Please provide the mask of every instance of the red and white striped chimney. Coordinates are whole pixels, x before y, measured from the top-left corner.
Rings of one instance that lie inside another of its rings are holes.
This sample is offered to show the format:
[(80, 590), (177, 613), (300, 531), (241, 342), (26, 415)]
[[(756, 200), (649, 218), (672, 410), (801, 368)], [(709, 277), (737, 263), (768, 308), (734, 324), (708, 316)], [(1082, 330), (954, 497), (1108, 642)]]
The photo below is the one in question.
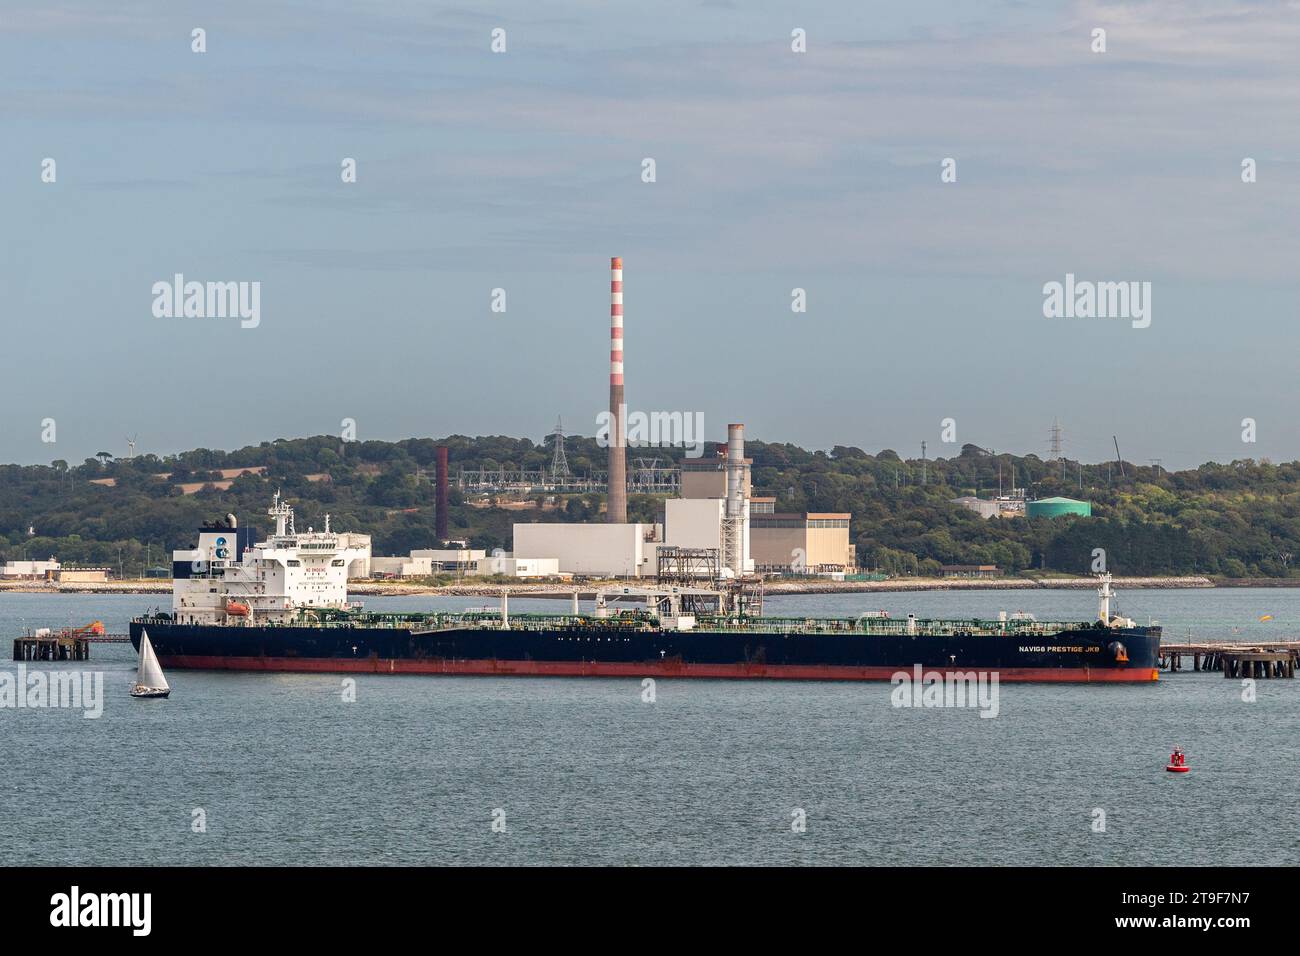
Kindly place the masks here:
[(611, 261), (610, 400), (611, 426), (609, 440), (607, 505), (607, 522), (612, 523), (625, 523), (627, 519), (626, 472), (626, 436), (624, 382), (623, 298), (622, 257), (612, 257)]

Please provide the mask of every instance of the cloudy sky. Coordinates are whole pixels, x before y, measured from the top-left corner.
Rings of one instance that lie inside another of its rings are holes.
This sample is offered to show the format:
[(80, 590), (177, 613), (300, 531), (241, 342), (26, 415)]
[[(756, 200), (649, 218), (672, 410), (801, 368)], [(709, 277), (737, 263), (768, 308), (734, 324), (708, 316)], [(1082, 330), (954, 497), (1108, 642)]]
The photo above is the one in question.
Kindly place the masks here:
[[(1295, 370), (1300, 316), (1300, 3), (1175, 0), (1148, 2), (605, 2), (176, 2), (6, 0), (0, 31), (0, 312), (3, 316), (0, 461), (39, 462), (125, 452), (128, 433), (155, 454), (338, 431), (350, 417), (360, 438), (489, 434), (543, 436), (561, 416), (568, 430), (592, 435), (607, 393), (608, 257), (625, 258), (627, 397), (632, 409), (702, 412), (712, 439), (742, 420), (753, 438), (826, 448), (838, 444), (944, 456), (940, 421), (955, 418), (958, 442), (1045, 455), (1052, 418), (1061, 419), (1070, 457), (1106, 460), (1115, 433), (1127, 458), (1184, 467), (1208, 460), (1300, 456)], [(152, 285), (178, 273), (191, 280), (261, 282), (261, 322), (154, 317)], [(1140, 330), (1124, 319), (1043, 317), (1043, 285), (1065, 278), (1152, 283), (1151, 325)], [(343, 158), (356, 158), (357, 183), (340, 181)], [(807, 312), (791, 312), (791, 289), (806, 289)], [(1246, 417), (1258, 422), (1258, 443), (1240, 441)], [(941, 162), (956, 159), (957, 182), (940, 182)], [(207, 53), (191, 52), (193, 29), (205, 29)], [(793, 29), (806, 30), (807, 53), (791, 51)], [(506, 289), (506, 312), (490, 310), (494, 288)], [(1246, 157), (1256, 161), (1257, 183), (1241, 182)], [(57, 422), (55, 444), (41, 442), (44, 419)], [(495, 28), (505, 29), (506, 53), (490, 50)], [(641, 181), (644, 158), (655, 159), (656, 182)], [(56, 182), (42, 182), (44, 159), (56, 160)], [(1092, 52), (1096, 28), (1106, 30), (1106, 53)]]

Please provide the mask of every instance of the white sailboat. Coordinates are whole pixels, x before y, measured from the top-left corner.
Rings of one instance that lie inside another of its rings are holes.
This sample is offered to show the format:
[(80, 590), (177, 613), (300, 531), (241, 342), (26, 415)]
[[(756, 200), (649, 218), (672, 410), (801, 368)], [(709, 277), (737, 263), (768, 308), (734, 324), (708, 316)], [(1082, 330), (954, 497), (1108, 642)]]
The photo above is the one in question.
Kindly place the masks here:
[(143, 698), (169, 697), (170, 687), (164, 675), (147, 633), (142, 630), (140, 645), (140, 659), (136, 681), (130, 692), (131, 696)]

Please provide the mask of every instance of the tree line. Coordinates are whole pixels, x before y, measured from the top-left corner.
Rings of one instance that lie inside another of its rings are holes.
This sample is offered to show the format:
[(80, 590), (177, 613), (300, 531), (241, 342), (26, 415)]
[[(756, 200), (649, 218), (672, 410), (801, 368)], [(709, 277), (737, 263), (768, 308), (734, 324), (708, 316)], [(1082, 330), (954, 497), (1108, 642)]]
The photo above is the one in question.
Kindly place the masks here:
[[(852, 512), (851, 532), (860, 565), (894, 575), (933, 574), (941, 564), (995, 564), (1010, 573), (1032, 570), (1083, 573), (1091, 568), (1095, 549), (1105, 549), (1109, 568), (1119, 574), (1204, 574), (1231, 577), (1287, 577), (1300, 550), (1300, 461), (1281, 464), (1248, 459), (1178, 471), (1126, 462), (1085, 463), (990, 453), (970, 444), (948, 459), (904, 459), (890, 449), (871, 454), (850, 445), (810, 451), (792, 444), (749, 441), (755, 495), (775, 496), (779, 512)], [(142, 455), (118, 460), (105, 453), (76, 464), (0, 465), (0, 560), (58, 558), (64, 562), (108, 567), (134, 577), (150, 566), (169, 566), (171, 549), (192, 546), (197, 526), (231, 512), (268, 530), (265, 508), (277, 487), (296, 506), (299, 527), (321, 527), (328, 511), (333, 528), (371, 533), (377, 555), (435, 546), (433, 467), (438, 445), (448, 445), (452, 474), (450, 534), (479, 548), (509, 550), (514, 521), (592, 521), (601, 519), (603, 494), (535, 495), (528, 510), (456, 489), (459, 468), (545, 469), (552, 461), (549, 440), (453, 435), (443, 439), (347, 442), (328, 436), (270, 441), (232, 451), (198, 449), (171, 456)], [(963, 494), (987, 498), (1016, 487), (1031, 497), (1067, 496), (1092, 502), (1093, 517), (987, 519), (952, 502)], [(565, 440), (569, 468), (578, 475), (604, 469), (606, 453), (593, 437), (571, 436)], [(660, 521), (662, 501), (636, 494), (629, 500), (629, 520)], [(666, 463), (680, 461), (682, 449), (654, 448), (631, 452)], [(263, 475), (244, 475), (218, 489), (222, 469), (264, 467)], [(201, 491), (183, 495), (180, 484), (202, 482)], [(714, 456), (722, 445), (709, 442), (704, 454)]]

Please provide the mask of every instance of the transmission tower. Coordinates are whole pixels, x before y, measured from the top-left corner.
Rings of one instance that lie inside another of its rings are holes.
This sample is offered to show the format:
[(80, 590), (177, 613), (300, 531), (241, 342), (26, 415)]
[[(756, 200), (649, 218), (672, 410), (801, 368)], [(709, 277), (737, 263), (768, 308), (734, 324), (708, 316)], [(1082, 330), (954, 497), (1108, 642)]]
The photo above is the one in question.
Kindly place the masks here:
[(553, 455), (551, 469), (552, 475), (558, 477), (568, 477), (570, 472), (566, 457), (564, 442), (564, 434), (561, 420), (557, 417), (557, 424), (552, 434), (554, 442)]
[(1050, 433), (1050, 460), (1056, 461), (1062, 459), (1062, 440), (1063, 430), (1055, 418)]

